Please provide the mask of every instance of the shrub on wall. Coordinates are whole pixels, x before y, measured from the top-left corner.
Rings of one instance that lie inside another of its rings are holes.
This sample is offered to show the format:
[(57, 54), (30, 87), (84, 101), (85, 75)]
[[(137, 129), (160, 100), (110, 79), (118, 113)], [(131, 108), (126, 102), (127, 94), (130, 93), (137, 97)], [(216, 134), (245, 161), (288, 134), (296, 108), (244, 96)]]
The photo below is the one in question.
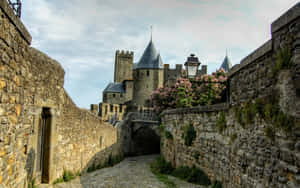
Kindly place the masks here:
[(273, 138), (275, 135), (275, 130), (278, 129), (286, 132), (287, 133), (291, 132), (293, 127), (295, 126), (295, 118), (281, 111), (279, 106), (278, 103), (278, 99), (275, 97), (270, 97), (270, 99), (268, 100), (263, 101), (262, 99), (256, 99), (254, 103), (248, 102), (242, 107), (241, 108), (237, 107), (234, 108), (235, 114), (235, 118), (238, 123), (244, 127), (249, 124), (253, 123), (256, 114), (258, 114), (260, 118), (264, 119), (267, 122), (272, 126), (270, 127), (265, 128), (265, 133), (268, 137)]
[(226, 128), (226, 120), (224, 112), (220, 112), (219, 115), (219, 117), (217, 121), (217, 128), (219, 133), (222, 133)]
[(184, 128), (184, 132), (183, 136), (184, 140), (184, 144), (187, 146), (191, 146), (196, 137), (196, 132), (193, 125), (191, 123), (189, 124)]
[(273, 78), (277, 76), (280, 70), (285, 69), (290, 69), (294, 66), (294, 62), (292, 60), (292, 55), (291, 48), (289, 46), (285, 46), (281, 48), (280, 48), (276, 56), (276, 62), (275, 66), (272, 67), (271, 73)]
[(164, 134), (165, 132), (165, 137), (170, 140), (174, 139), (173, 138), (173, 136), (169, 131), (165, 130)]

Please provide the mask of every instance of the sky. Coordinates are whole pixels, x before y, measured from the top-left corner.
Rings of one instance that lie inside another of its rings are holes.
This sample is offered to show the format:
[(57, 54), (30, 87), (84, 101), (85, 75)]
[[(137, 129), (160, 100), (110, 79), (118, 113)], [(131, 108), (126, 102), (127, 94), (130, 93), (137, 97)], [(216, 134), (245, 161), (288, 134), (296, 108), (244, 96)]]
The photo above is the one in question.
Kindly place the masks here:
[(102, 92), (109, 83), (113, 81), (114, 67), (114, 58), (116, 49), (134, 51), (134, 62), (138, 62), (150, 39), (150, 26), (153, 25), (153, 41), (162, 58), (163, 62), (174, 68), (176, 64), (183, 64), (191, 53), (196, 54), (202, 65), (207, 65), (209, 74), (219, 68), (227, 52), (232, 64), (236, 64), (265, 42), (271, 38), (270, 29), (270, 24), (290, 8), (296, 4), (299, 0), (262, 0), (258, 1), (250, 0), (22, 0), (22, 21), (32, 36), (32, 46), (40, 50), (59, 62), (65, 70), (65, 82), (64, 87), (77, 105), (82, 108), (90, 108), (90, 104), (97, 104), (102, 101)]

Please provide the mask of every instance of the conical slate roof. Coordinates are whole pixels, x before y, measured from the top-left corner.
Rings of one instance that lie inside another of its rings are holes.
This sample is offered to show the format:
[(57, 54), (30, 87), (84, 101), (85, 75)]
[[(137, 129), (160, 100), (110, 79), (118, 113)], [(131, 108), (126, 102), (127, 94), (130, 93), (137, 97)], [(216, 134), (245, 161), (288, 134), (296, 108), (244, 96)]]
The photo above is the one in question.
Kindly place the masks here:
[(227, 55), (226, 56), (224, 59), (222, 64), (220, 68), (221, 70), (222, 68), (226, 71), (224, 72), (227, 72), (231, 69), (232, 65)]
[(160, 54), (158, 53), (157, 52), (153, 43), (152, 40), (151, 40), (145, 50), (141, 58), (137, 64), (135, 68), (138, 69), (162, 69), (163, 67), (163, 63)]

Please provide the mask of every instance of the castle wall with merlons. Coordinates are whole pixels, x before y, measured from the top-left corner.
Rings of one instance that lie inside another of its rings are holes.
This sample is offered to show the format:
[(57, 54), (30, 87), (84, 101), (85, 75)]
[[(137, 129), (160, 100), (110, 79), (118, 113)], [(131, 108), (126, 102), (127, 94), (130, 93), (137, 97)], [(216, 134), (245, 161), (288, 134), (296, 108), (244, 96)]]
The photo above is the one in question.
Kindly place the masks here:
[[(82, 172), (95, 161), (99, 162), (104, 161), (111, 155), (118, 155), (117, 130), (110, 125), (105, 123), (94, 114), (87, 110), (80, 109), (76, 106), (63, 88), (64, 80), (64, 71), (60, 64), (43, 53), (31, 47), (30, 48), (31, 37), (22, 23), (14, 14), (6, 0), (0, 0), (0, 185), (3, 187), (19, 188), (26, 187), (28, 182), (35, 178), (37, 183), (44, 177), (49, 184), (63, 174), (63, 170), (69, 170), (73, 172)], [(48, 165), (44, 165), (44, 173), (39, 165), (44, 162), (41, 156), (41, 128), (43, 120), (42, 114), (46, 111), (50, 119), (47, 124), (47, 131), (44, 138), (49, 141), (48, 145), (42, 150), (46, 151)]]

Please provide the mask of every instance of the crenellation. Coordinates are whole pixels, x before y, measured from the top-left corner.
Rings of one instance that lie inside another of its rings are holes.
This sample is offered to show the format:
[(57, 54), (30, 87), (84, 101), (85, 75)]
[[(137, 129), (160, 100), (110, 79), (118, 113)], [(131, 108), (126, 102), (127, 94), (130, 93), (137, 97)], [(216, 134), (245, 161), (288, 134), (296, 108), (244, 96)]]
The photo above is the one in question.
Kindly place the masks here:
[(182, 64), (176, 64), (176, 70), (180, 70), (180, 71), (183, 69), (182, 66), (183, 68)]

